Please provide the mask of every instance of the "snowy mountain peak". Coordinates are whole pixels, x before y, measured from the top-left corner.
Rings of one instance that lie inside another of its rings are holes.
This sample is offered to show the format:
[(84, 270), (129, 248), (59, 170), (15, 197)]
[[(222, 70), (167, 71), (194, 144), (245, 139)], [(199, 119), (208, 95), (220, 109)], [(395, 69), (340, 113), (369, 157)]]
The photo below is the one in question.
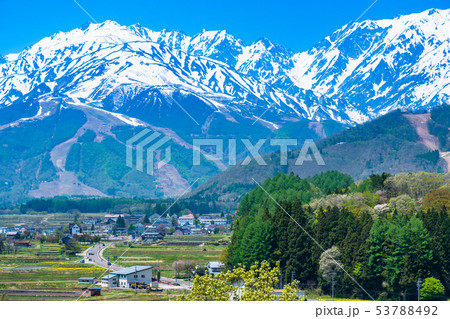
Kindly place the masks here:
[(331, 98), (351, 100), (356, 107), (369, 114), (377, 114), (399, 106), (410, 109), (418, 109), (425, 108), (449, 101), (450, 91), (449, 83), (450, 71), (448, 67), (450, 42), (450, 10), (439, 10), (433, 9), (421, 13), (402, 16), (390, 20), (366, 21), (348, 24), (320, 42), (309, 51), (297, 54), (293, 58), (295, 66), (288, 74), (298, 87), (319, 93)]
[[(263, 37), (248, 45), (225, 30), (206, 31), (190, 36), (181, 31), (154, 31), (138, 24), (123, 26), (113, 21), (96, 24), (90, 23), (68, 32), (59, 32), (36, 43), (17, 54), (10, 54), (0, 60), (0, 108), (10, 106), (41, 85), (47, 86), (46, 96), (55, 96), (81, 100), (102, 107), (106, 101), (126, 101), (151, 89), (160, 90), (161, 97), (178, 91), (196, 96), (216, 110), (232, 118), (231, 113), (253, 119), (265, 109), (270, 108), (265, 120), (272, 127), (278, 127), (286, 121), (304, 118), (318, 120), (331, 119), (350, 124), (358, 123), (385, 113), (393, 108), (422, 109), (450, 102), (450, 10), (431, 9), (421, 13), (400, 16), (393, 19), (349, 23), (322, 40), (306, 52), (296, 53)], [(120, 109), (116, 104), (112, 109)]]

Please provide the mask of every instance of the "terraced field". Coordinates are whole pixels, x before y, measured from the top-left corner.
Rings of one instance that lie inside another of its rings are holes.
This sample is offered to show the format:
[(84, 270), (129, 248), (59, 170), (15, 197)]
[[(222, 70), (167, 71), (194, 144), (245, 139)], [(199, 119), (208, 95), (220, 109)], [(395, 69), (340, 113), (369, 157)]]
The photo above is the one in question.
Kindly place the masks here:
[(78, 278), (86, 276), (99, 276), (103, 271), (103, 269), (87, 264), (74, 262), (81, 257), (73, 256), (69, 257), (64, 254), (62, 245), (58, 244), (42, 244), (34, 242), (31, 247), (25, 248), (19, 248), (16, 253), (6, 254), (2, 254), (0, 258), (0, 289), (47, 289), (74, 290), (79, 291), (81, 287), (78, 283)]

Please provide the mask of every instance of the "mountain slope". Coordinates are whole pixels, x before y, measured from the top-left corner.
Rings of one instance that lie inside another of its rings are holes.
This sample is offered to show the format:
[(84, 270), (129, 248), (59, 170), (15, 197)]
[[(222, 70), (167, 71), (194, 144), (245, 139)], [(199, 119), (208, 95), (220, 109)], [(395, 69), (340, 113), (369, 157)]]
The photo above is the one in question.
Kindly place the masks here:
[[(263, 157), (267, 165), (258, 165), (254, 159), (246, 166), (239, 164), (229, 168), (192, 192), (191, 196), (202, 196), (215, 194), (223, 200), (227, 199), (238, 200), (243, 193), (254, 187), (253, 179), (260, 183), (280, 172), (287, 174), (292, 172), (302, 178), (328, 171), (336, 170), (349, 174), (356, 180), (365, 178), (371, 174), (391, 173), (424, 171), (435, 172), (448, 172), (446, 158), (439, 157), (439, 150), (430, 149), (429, 145), (423, 138), (425, 132), (421, 132), (415, 124), (426, 116), (429, 125), (434, 123), (429, 115), (405, 113), (394, 111), (377, 119), (335, 134), (318, 142), (317, 146), (326, 165), (321, 165), (311, 154), (311, 161), (305, 161), (300, 165), (295, 164), (301, 151), (297, 149), (289, 152), (287, 165), (280, 165), (280, 155), (278, 151)], [(446, 116), (450, 117), (450, 108), (445, 108)]]

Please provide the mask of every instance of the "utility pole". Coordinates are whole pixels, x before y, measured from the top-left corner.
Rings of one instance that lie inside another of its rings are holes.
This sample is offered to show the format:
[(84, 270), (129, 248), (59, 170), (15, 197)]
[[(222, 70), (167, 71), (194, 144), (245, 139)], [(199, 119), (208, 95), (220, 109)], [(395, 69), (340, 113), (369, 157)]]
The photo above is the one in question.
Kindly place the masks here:
[(135, 265), (135, 294), (137, 294), (137, 265)]
[(334, 301), (334, 293), (335, 281), (336, 273), (334, 272), (330, 275), (332, 275), (332, 301)]
[(190, 283), (190, 260), (188, 260), (187, 270), (188, 272), (188, 280)]
[(420, 292), (422, 281), (419, 277), (417, 281), (418, 297), (418, 301), (420, 301)]
[(283, 287), (283, 276), (281, 270), (280, 272), (280, 289), (284, 288)]

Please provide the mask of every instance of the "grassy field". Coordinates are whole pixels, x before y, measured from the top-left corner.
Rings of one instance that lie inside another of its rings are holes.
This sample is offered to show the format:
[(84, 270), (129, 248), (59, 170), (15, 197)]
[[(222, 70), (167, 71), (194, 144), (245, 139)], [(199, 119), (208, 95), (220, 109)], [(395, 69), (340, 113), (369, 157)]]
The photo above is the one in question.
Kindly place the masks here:
[(190, 236), (182, 236), (166, 237), (165, 243), (175, 242), (181, 245), (173, 246), (161, 244), (154, 244), (134, 245), (130, 248), (126, 245), (114, 245), (108, 248), (104, 252), (104, 257), (114, 261), (113, 256), (122, 256), (119, 261), (114, 263), (124, 266), (131, 266), (136, 264), (141, 265), (150, 265), (156, 267), (160, 267), (162, 276), (169, 277), (175, 274), (171, 264), (178, 260), (189, 260), (194, 264), (204, 266), (210, 261), (217, 261), (224, 246), (206, 245), (194, 246), (182, 245), (182, 243), (187, 242), (211, 243), (220, 240), (229, 238), (224, 235), (194, 235)]
[[(90, 276), (99, 276), (104, 270), (89, 264), (85, 264), (74, 262), (81, 257), (74, 256), (68, 257), (62, 251), (62, 245), (58, 244), (41, 244), (34, 241), (32, 247), (24, 248), (19, 248), (15, 254), (4, 254), (0, 255), (0, 289), (45, 289), (78, 290), (82, 287), (77, 283), (79, 277)], [(26, 269), (17, 269), (17, 267), (42, 267), (44, 268)]]

